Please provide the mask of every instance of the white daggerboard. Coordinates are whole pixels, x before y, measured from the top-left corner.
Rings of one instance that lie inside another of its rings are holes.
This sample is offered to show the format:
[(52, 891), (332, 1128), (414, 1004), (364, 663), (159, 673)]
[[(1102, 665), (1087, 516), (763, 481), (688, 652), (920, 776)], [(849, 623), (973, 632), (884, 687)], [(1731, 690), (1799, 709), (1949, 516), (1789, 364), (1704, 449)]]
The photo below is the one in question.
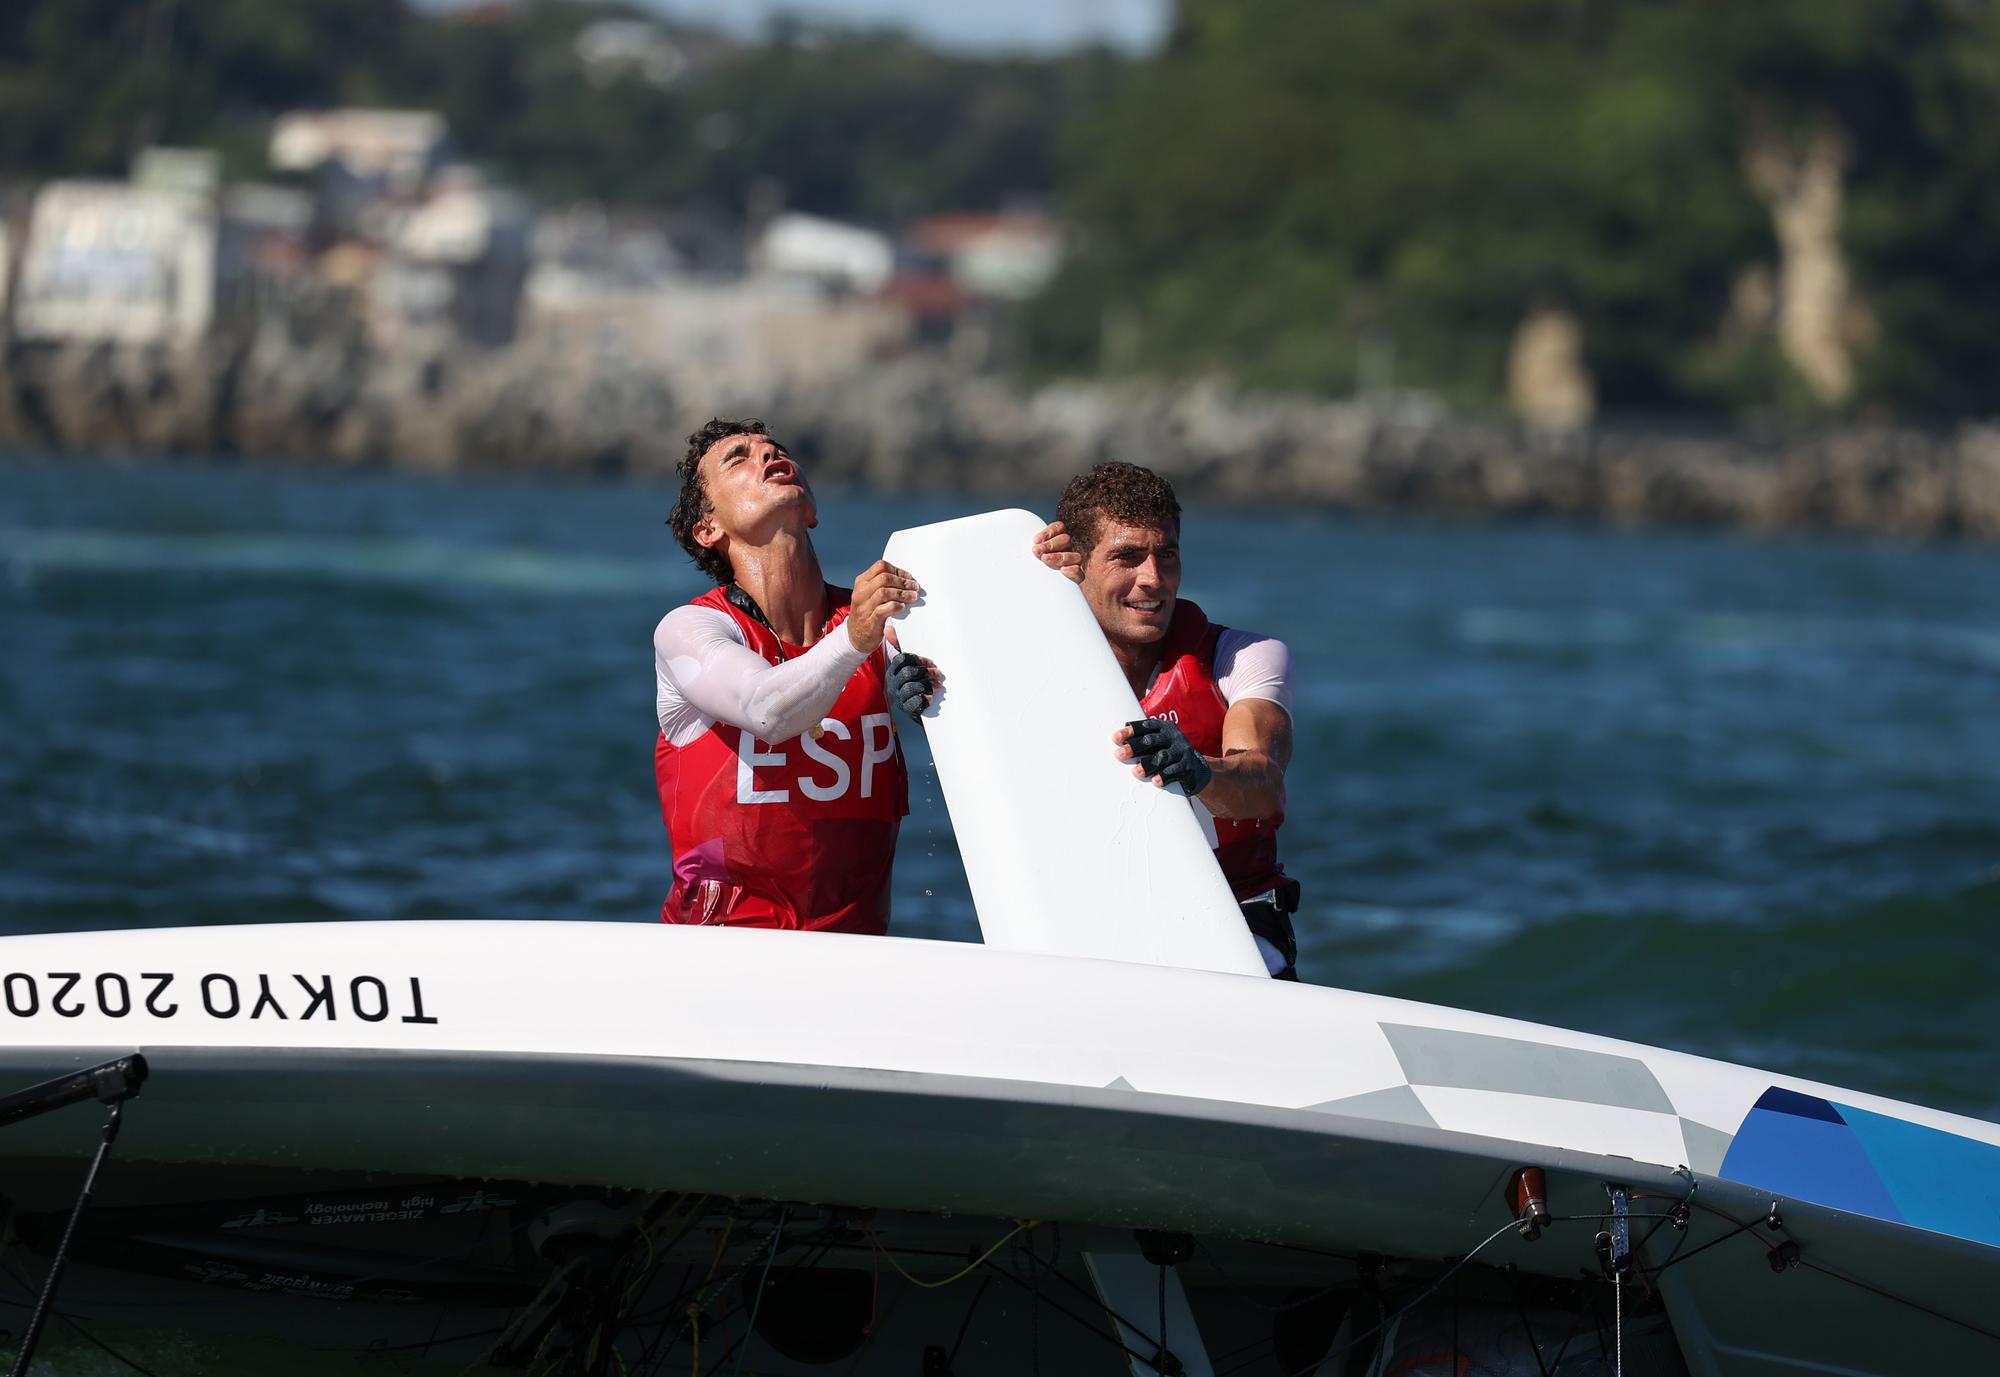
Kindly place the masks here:
[(884, 557), (916, 576), (924, 596), (894, 623), (902, 649), (931, 658), (944, 674), (944, 692), (922, 716), (985, 942), (993, 947), (1266, 976), (1266, 968), (1187, 798), (1136, 778), (1114, 756), (1112, 733), (1143, 714), (1078, 586), (1030, 552), (1043, 520), (1016, 508), (895, 532)]

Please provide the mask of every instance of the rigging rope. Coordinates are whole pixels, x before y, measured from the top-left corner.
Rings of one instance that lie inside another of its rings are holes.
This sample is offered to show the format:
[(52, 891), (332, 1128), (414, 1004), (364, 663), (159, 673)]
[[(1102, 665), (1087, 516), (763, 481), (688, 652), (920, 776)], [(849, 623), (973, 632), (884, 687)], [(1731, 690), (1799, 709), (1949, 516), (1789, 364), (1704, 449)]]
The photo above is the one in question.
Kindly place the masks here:
[(881, 1246), (872, 1228), (865, 1229), (871, 1244), (881, 1257), (885, 1258), (896, 1272), (913, 1285), (925, 1289), (940, 1289), (961, 1280), (977, 1269), (1017, 1235), (1039, 1226), (1040, 1220), (1019, 1220), (1015, 1227), (960, 1271), (940, 1281), (924, 1281), (914, 1276), (904, 1269), (893, 1254)]
[[(1512, 1219), (1484, 1239), (1433, 1283), (1428, 1289), (1369, 1329), (1348, 1340), (1349, 1352), (1357, 1344), (1379, 1332), (1433, 1295), (1462, 1268), (1474, 1260), (1480, 1252), (1504, 1234), (1518, 1229), (1519, 1222)], [(1294, 1373), (1290, 1377), (1310, 1377), (1321, 1365), (1319, 1359)]]
[[(59, 1319), (73, 1332), (120, 1363), (145, 1377), (160, 1377), (156, 1373), (117, 1350), (94, 1335), (72, 1316), (58, 1310), (52, 1312), (54, 1318)], [(25, 1279), (10, 1266), (0, 1263), (0, 1269), (32, 1296), (37, 1291)]]
[(755, 1325), (769, 1277), (772, 1264), (777, 1254), (788, 1214), (788, 1206), (781, 1206), (779, 1217), (772, 1234), (758, 1288), (747, 1322), (747, 1329), (742, 1347), (738, 1351), (732, 1374), (740, 1374), (744, 1353), (747, 1349), (749, 1337), (755, 1332)]
[(1614, 1345), (1615, 1349), (1614, 1368), (1614, 1377), (1622, 1377), (1623, 1372), (1622, 1361), (1623, 1324), (1622, 1319), (1622, 1308), (1623, 1272), (1614, 1274)]

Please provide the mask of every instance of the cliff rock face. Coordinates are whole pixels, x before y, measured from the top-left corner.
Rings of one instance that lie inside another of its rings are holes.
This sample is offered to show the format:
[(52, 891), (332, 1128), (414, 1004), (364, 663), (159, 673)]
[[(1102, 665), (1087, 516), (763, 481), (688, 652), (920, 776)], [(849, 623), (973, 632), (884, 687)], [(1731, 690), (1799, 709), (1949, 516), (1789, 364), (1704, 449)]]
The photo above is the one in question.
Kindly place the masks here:
[(272, 326), (192, 350), (10, 347), (0, 359), (0, 447), (54, 451), (226, 455), (443, 469), (528, 469), (670, 477), (689, 431), (714, 414), (761, 414), (802, 453), (823, 482), (1003, 493), (1054, 491), (1071, 474), (1105, 458), (1133, 458), (1165, 472), (1190, 498), (1305, 503), (1349, 510), (1887, 533), (1895, 536), (2000, 539), (2000, 427), (1971, 425), (1946, 434), (1879, 427), (1841, 427), (1761, 439), (1742, 433), (1681, 435), (1602, 428), (1561, 431), (1455, 418), (1417, 401), (1323, 402), (1247, 396), (1217, 385), (1061, 384), (1031, 391), (914, 356), (852, 370), (768, 378), (759, 390), (626, 367), (531, 343), (495, 353), (383, 357), (337, 337), (302, 341)]
[(1543, 306), (1529, 313), (1516, 329), (1508, 360), (1508, 397), (1515, 414), (1533, 428), (1559, 434), (1578, 431), (1589, 423), (1595, 408), (1595, 388), (1584, 362), (1583, 333), (1580, 322), (1570, 312)]
[(1854, 365), (1851, 348), (1864, 316), (1853, 299), (1840, 241), (1843, 220), (1847, 145), (1837, 130), (1824, 125), (1800, 143), (1790, 141), (1765, 122), (1754, 129), (1743, 159), (1748, 180), (1768, 206), (1781, 257), (1777, 293), (1777, 334), (1783, 353), (1821, 403), (1842, 404), (1854, 391)]

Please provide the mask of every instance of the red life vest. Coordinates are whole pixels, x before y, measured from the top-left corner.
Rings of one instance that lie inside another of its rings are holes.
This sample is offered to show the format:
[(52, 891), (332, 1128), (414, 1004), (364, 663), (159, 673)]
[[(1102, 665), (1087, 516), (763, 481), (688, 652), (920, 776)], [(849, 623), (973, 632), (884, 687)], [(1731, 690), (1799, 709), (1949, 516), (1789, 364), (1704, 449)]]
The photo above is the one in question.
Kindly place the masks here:
[[(908, 813), (908, 776), (889, 710), (884, 652), (878, 648), (852, 676), (821, 723), (817, 740), (810, 732), (782, 743), (761, 743), (749, 732), (720, 721), (686, 746), (674, 747), (661, 735), (656, 746), (656, 782), (674, 859), (674, 882), (662, 908), (662, 922), (835, 930), (878, 935), (887, 931), (890, 903), (890, 875), (901, 818)], [(721, 586), (691, 601), (734, 619), (751, 649), (775, 665), (805, 653), (805, 648), (785, 644), (763, 623), (730, 604)], [(822, 634), (833, 634), (847, 619), (849, 591), (835, 589), (835, 611)]]
[[(1213, 759), (1222, 756), (1222, 729), (1228, 706), (1215, 679), (1214, 663), (1217, 643), (1224, 627), (1210, 623), (1200, 608), (1190, 600), (1177, 600), (1165, 640), (1158, 676), (1140, 701), (1146, 714), (1175, 722), (1200, 754)], [(1218, 842), (1215, 853), (1234, 894), (1239, 900), (1262, 894), (1287, 879), (1277, 854), (1276, 835), (1283, 821), (1282, 813), (1251, 820), (1214, 819)]]

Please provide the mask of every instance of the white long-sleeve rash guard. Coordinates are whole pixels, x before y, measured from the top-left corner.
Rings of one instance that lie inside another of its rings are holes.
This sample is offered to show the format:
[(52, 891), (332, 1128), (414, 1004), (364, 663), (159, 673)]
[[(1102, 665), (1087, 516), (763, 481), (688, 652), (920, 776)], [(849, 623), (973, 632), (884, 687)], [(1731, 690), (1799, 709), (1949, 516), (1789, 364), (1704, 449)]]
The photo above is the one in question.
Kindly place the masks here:
[(751, 732), (756, 739), (773, 744), (795, 738), (820, 722), (867, 656), (855, 648), (843, 624), (821, 638), (805, 654), (773, 666), (749, 646), (739, 626), (726, 612), (710, 607), (683, 605), (663, 616), (654, 633), (658, 720), (669, 745), (686, 746), (720, 721)]
[[(655, 629), (656, 707), (660, 727), (669, 743), (679, 748), (694, 740), (719, 720), (751, 732), (757, 739), (773, 744), (794, 738), (819, 722), (865, 659), (839, 627), (802, 655), (774, 666), (750, 649), (737, 623), (720, 609), (687, 605), (668, 612)], [(1214, 671), (1226, 705), (1247, 698), (1269, 698), (1290, 713), (1293, 690), (1289, 651), (1282, 641), (1230, 628), (1218, 640)]]

